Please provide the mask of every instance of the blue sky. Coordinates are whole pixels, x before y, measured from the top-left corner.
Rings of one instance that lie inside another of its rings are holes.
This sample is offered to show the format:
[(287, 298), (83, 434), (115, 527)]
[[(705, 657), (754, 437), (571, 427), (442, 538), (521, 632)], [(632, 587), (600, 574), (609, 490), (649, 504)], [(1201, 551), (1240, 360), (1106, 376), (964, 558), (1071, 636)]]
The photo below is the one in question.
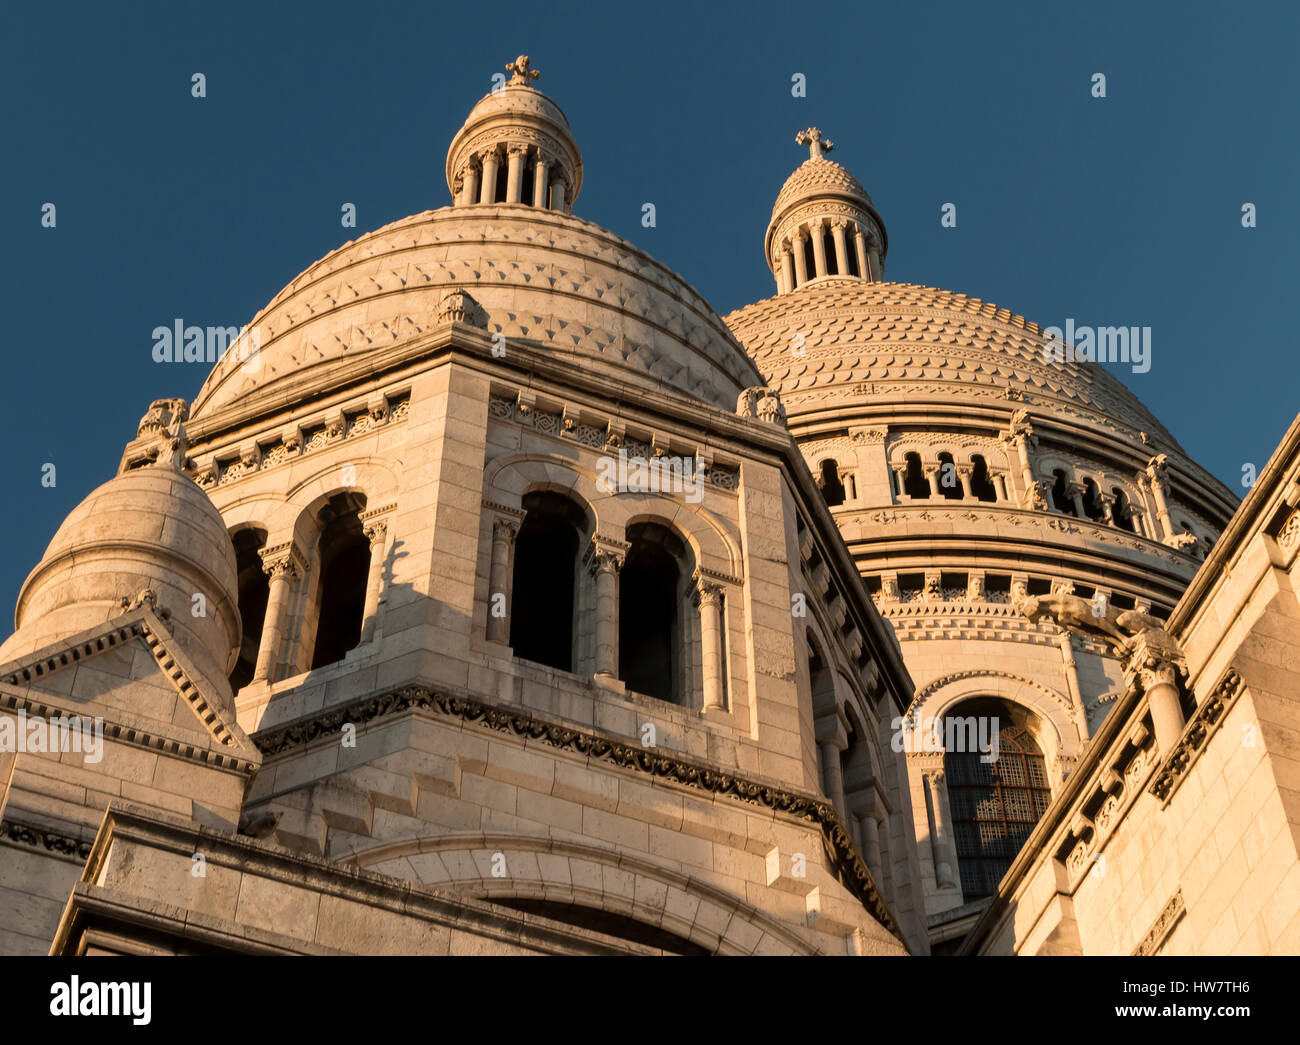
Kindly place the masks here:
[[(761, 252), (770, 207), (785, 177), (808, 153), (793, 143), (795, 131), (817, 124), (838, 144), (835, 154), (868, 188), (889, 229), (888, 278), (968, 292), (1045, 324), (1150, 325), (1154, 365), (1146, 375), (1120, 374), (1199, 462), (1240, 492), (1243, 463), (1262, 466), (1298, 409), (1290, 307), (1300, 263), (1298, 15), (1294, 4), (1043, 4), (819, 5), (337, 4), (73, 5), (8, 3), (0, 11), (0, 87), (6, 100), (0, 279), (9, 340), (2, 358), (6, 554), (0, 562), (0, 604), (7, 607), (68, 510), (110, 476), (151, 399), (197, 393), (204, 368), (154, 364), (151, 331), (161, 324), (242, 325), (303, 268), (356, 234), (449, 201), (443, 173), (446, 148), (465, 115), (509, 59), (526, 51), (543, 74), (537, 84), (565, 109), (584, 157), (584, 185), (574, 212), (630, 238), (687, 278), (723, 313), (774, 292)], [(340, 227), (342, 203), (357, 204), (358, 229)], [(943, 203), (957, 204), (957, 228), (940, 227)], [(56, 203), (57, 228), (40, 227), (43, 203)], [(207, 98), (191, 98), (192, 73), (207, 76)], [(1257, 205), (1258, 227), (1241, 228), (1244, 202)], [(640, 227), (645, 201), (656, 203), (657, 228)], [(1093, 73), (1106, 74), (1107, 98), (1090, 96)], [(807, 75), (807, 97), (791, 97), (793, 74)], [(45, 463), (56, 464), (57, 486), (41, 486)]]

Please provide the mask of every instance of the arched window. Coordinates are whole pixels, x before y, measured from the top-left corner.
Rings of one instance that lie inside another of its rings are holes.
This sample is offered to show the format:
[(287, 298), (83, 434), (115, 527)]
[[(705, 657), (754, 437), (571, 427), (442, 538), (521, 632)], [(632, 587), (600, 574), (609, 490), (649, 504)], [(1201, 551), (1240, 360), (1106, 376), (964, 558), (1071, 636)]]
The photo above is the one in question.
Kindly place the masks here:
[(238, 577), (238, 607), (243, 628), (240, 650), (236, 664), (230, 676), (230, 684), (236, 692), (251, 681), (254, 674), (269, 595), (269, 579), (264, 571), (260, 553), (266, 542), (266, 531), (248, 528), (239, 531), (231, 537), (236, 553)]
[(906, 466), (903, 485), (903, 492), (914, 498), (928, 498), (931, 492), (929, 482), (924, 473), (919, 454), (914, 451), (905, 455), (905, 462)]
[(845, 499), (845, 488), (839, 477), (838, 464), (834, 459), (827, 459), (821, 463), (818, 484), (821, 489), (827, 505), (832, 507), (842, 505)]
[(1099, 488), (1093, 479), (1085, 479), (1082, 499), (1086, 516), (1095, 521), (1103, 519), (1105, 512), (1101, 501)]
[(364, 500), (351, 494), (337, 494), (328, 501), (319, 516), (321, 527), (316, 560), (320, 578), (319, 609), (310, 668), (314, 669), (338, 661), (360, 641), (370, 560), (370, 543), (364, 533), (359, 513), (364, 507)]
[(566, 671), (574, 670), (574, 617), (576, 569), (580, 535), (586, 531), (586, 515), (572, 500), (558, 493), (543, 491), (527, 494), (521, 502), (526, 514), (515, 541), (510, 613), (510, 644), (516, 656)]
[(673, 703), (687, 703), (683, 675), (683, 567), (688, 557), (683, 541), (665, 527), (656, 523), (640, 523), (627, 528), (629, 548), (619, 578), (619, 677), (630, 690)]
[(818, 234), (816, 229), (809, 229), (804, 238), (803, 244), (803, 248), (805, 256), (805, 269), (808, 281), (816, 277), (815, 253), (812, 243), (812, 237)]
[(1128, 497), (1122, 489), (1114, 487), (1113, 492), (1114, 500), (1112, 510), (1112, 519), (1115, 526), (1129, 532), (1135, 532), (1135, 526), (1132, 516), (1132, 507)]
[(952, 454), (947, 452), (943, 452), (938, 455), (939, 467), (939, 493), (946, 499), (963, 499), (963, 494), (962, 484)]
[(980, 501), (991, 502), (996, 501), (997, 497), (996, 489), (992, 483), (986, 459), (980, 455), (973, 455), (971, 459), (972, 465), (972, 473), (970, 481), (971, 494)]
[(1077, 517), (1077, 511), (1069, 492), (1067, 476), (1065, 470), (1057, 469), (1052, 472), (1055, 480), (1051, 489), (1053, 505), (1056, 511)]
[(826, 260), (826, 275), (839, 275), (838, 268), (838, 259), (833, 234), (829, 227), (822, 226), (823, 247)]
[(967, 901), (996, 893), (997, 886), (1051, 801), (1044, 756), (1027, 727), (999, 721), (997, 757), (988, 763), (980, 751), (947, 751), (944, 760), (948, 794), (952, 815), (963, 897)]

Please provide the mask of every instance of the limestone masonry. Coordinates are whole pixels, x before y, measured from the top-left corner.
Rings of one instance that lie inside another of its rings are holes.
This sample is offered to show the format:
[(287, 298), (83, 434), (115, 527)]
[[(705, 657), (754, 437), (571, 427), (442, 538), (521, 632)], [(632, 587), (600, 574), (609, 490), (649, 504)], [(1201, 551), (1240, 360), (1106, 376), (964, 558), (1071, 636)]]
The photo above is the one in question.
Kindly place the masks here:
[(1003, 954), (1300, 953), (1300, 610), (1293, 581), (1300, 549), (1300, 421), (1240, 505), (1103, 366), (1054, 353), (1051, 334), (1011, 312), (949, 291), (884, 281), (889, 239), (880, 212), (816, 127), (796, 136), (809, 155), (779, 191), (763, 244), (777, 293), (722, 318), (682, 279), (626, 240), (574, 216), (584, 165), (567, 119), (520, 55), (508, 82), (475, 105), (446, 154), (451, 205), (376, 229), (312, 264), (248, 323), (254, 351), (226, 352), (194, 398), (153, 402), (113, 477), (70, 513), (20, 591), (13, 634), (0, 649), (0, 954), (350, 953)]

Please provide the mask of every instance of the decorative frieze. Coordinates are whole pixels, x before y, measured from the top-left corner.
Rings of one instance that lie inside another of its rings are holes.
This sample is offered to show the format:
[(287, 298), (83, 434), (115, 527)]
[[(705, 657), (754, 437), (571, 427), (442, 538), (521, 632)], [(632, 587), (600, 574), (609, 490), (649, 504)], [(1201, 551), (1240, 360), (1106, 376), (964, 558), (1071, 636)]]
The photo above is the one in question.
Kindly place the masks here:
[(361, 436), (383, 425), (400, 423), (409, 416), (409, 394), (369, 404), (363, 409), (335, 412), (316, 424), (293, 427), (272, 442), (264, 443), (254, 440), (241, 449), (239, 457), (225, 461), (214, 458), (195, 467), (190, 475), (198, 485), (205, 489), (222, 486), (277, 467), (291, 460), (321, 451), (345, 440)]
[(426, 711), (582, 755), (587, 758), (713, 794), (726, 796), (811, 822), (821, 830), (832, 871), (844, 887), (889, 931), (901, 939), (901, 933), (848, 829), (832, 805), (815, 797), (749, 779), (666, 752), (661, 748), (647, 748), (550, 722), (519, 711), (501, 708), (419, 686), (410, 686), (372, 696), (256, 736), (255, 743), (268, 758), (325, 738), (335, 739), (346, 724), (363, 725), (382, 718), (414, 710)]
[(1131, 955), (1137, 957), (1156, 955), (1186, 912), (1186, 907), (1180, 887), (1166, 904), (1147, 933)]
[(1150, 787), (1150, 792), (1160, 800), (1163, 807), (1167, 806), (1244, 690), (1245, 684), (1236, 670), (1230, 667), (1224, 674), (1208, 698), (1199, 707), (1186, 726), (1178, 743), (1164, 760)]
[(9, 820), (0, 820), (0, 839), (17, 844), (41, 849), (78, 862), (84, 862), (89, 856), (93, 842), (82, 840), (70, 835), (52, 832)]

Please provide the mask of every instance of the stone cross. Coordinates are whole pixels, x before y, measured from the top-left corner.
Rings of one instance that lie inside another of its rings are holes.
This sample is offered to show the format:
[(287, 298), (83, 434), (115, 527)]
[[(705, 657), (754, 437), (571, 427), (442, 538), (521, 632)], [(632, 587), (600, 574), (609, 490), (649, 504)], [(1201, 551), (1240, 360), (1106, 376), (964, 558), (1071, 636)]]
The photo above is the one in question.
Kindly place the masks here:
[(823, 137), (819, 129), (811, 127), (796, 135), (796, 143), (803, 145), (808, 145), (810, 149), (810, 158), (817, 159), (834, 148), (833, 142)]
[(536, 69), (531, 68), (529, 56), (525, 55), (520, 55), (512, 62), (505, 66), (506, 71), (513, 74), (509, 84), (516, 84), (529, 85), (531, 81), (537, 79), (540, 74)]

